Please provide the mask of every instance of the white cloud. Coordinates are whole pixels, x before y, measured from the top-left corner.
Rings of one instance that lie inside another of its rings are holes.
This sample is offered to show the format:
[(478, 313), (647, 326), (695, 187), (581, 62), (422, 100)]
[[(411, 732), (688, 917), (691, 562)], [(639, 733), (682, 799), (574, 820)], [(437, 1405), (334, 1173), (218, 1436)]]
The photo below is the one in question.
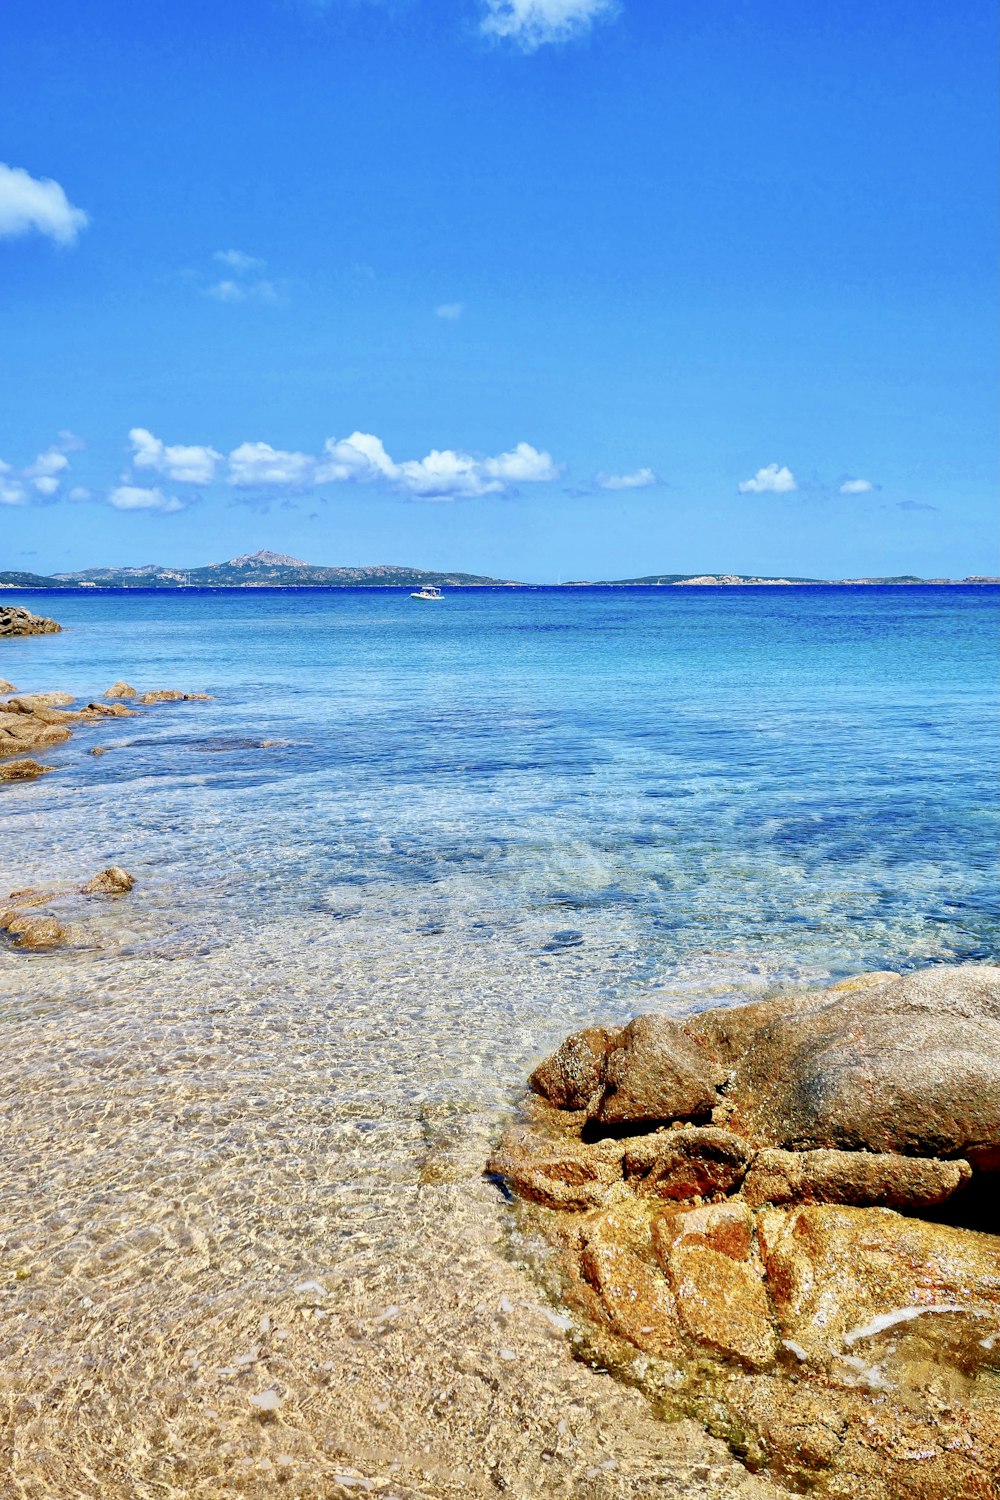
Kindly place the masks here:
[(839, 493), (843, 495), (858, 495), (872, 492), (876, 487), (871, 481), (861, 478), (847, 479), (839, 488)]
[(207, 485), (213, 481), (217, 465), (222, 459), (222, 454), (207, 445), (166, 445), (146, 429), (136, 427), (130, 430), (129, 439), (133, 448), (133, 466), (137, 469), (152, 469), (175, 482)]
[(296, 489), (306, 488), (315, 483), (316, 460), (307, 454), (276, 449), (264, 442), (244, 442), (229, 453), (229, 472), (228, 481), (231, 485), (242, 488), (265, 486), (278, 486)]
[(435, 315), (443, 320), (454, 321), (460, 319), (464, 312), (464, 304), (460, 302), (440, 304), (435, 309)]
[(643, 467), (632, 472), (623, 474), (608, 474), (600, 473), (595, 477), (595, 482), (600, 488), (613, 491), (645, 488), (658, 484), (659, 480), (655, 472), (649, 467)]
[(78, 234), (88, 224), (88, 216), (84, 211), (72, 206), (60, 184), (52, 179), (34, 179), (27, 171), (0, 163), (0, 237), (16, 237), (33, 231), (46, 235), (59, 244), (68, 246), (73, 244)]
[(0, 459), (0, 504), (13, 505), (20, 505), (25, 503), (28, 497), (28, 493), (26, 488), (17, 477), (11, 465)]
[(184, 502), (175, 497), (165, 495), (158, 487), (148, 488), (125, 484), (112, 489), (107, 498), (109, 503), (113, 508), (124, 511), (155, 511), (166, 514), (176, 512), (185, 508)]
[(224, 279), (205, 288), (205, 295), (218, 301), (228, 303), (260, 302), (270, 305), (278, 304), (283, 298), (277, 283), (265, 278), (253, 281), (240, 282), (230, 279)]
[(77, 503), (84, 503), (90, 501), (92, 497), (92, 493), (87, 487), (81, 486), (75, 486), (67, 493), (67, 499), (72, 502)]
[(596, 20), (613, 15), (619, 9), (616, 0), (486, 0), (486, 13), (481, 24), (482, 31), (488, 35), (512, 40), (529, 52), (547, 43), (565, 42), (588, 33)]
[(230, 270), (232, 274), (203, 288), (203, 295), (224, 303), (232, 304), (254, 302), (276, 305), (283, 300), (283, 289), (279, 283), (260, 274), (266, 269), (267, 261), (236, 249), (215, 252), (213, 259)]
[(387, 452), (380, 438), (356, 431), (346, 439), (329, 438), (320, 457), (294, 451), (277, 450), (264, 442), (244, 443), (230, 453), (228, 483), (237, 488), (279, 487), (299, 492), (330, 483), (372, 483), (381, 481), (416, 499), (450, 500), (506, 493), (519, 483), (545, 482), (557, 478), (561, 471), (550, 455), (522, 442), (506, 453), (481, 459), (455, 450), (433, 450), (423, 458), (396, 462)]
[(353, 481), (358, 482), (371, 482), (381, 477), (393, 480), (399, 477), (399, 468), (388, 455), (381, 440), (374, 436), (356, 431), (349, 438), (341, 440), (328, 439), (324, 445), (324, 450), (328, 457), (317, 465), (316, 483)]
[(779, 467), (775, 462), (759, 469), (753, 478), (740, 483), (738, 487), (740, 493), (787, 493), (795, 491), (797, 487), (794, 476), (787, 466)]
[(83, 445), (72, 433), (62, 433), (59, 441), (37, 455), (32, 463), (19, 470), (0, 460), (0, 504), (25, 504), (38, 495), (45, 501), (57, 496), (62, 481), (69, 469), (69, 461), (66, 455), (66, 449), (76, 450)]

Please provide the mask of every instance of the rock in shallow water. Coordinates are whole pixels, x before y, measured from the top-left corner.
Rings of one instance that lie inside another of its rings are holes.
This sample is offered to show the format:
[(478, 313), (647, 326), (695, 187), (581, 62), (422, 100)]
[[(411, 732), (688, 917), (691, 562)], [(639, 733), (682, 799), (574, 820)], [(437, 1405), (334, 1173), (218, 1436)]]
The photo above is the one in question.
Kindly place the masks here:
[(34, 779), (49, 772), (52, 768), (41, 764), (33, 759), (28, 759), (0, 764), (0, 782), (14, 782)]
[(55, 620), (37, 615), (22, 607), (11, 605), (0, 605), (0, 637), (44, 634), (60, 632), (62, 628)]
[(135, 883), (134, 877), (122, 868), (116, 865), (105, 869), (90, 879), (82, 888), (85, 894), (99, 894), (119, 896), (131, 892)]
[[(510, 1132), (493, 1165), (533, 1202), (561, 1211), (537, 1215), (537, 1226), (557, 1248), (565, 1298), (587, 1320), (590, 1353), (682, 1411), (699, 1413), (757, 1468), (833, 1500), (985, 1500), (995, 1494), (1000, 1467), (1000, 1240), (991, 1235), (911, 1217), (920, 1208), (946, 1215), (953, 1194), (989, 1181), (1000, 1160), (1000, 1081), (994, 1037), (1000, 1018), (1000, 970), (969, 966), (908, 976), (870, 975), (831, 991), (778, 999), (694, 1018), (682, 1029), (668, 1017), (642, 1017), (619, 1033), (596, 1028), (568, 1040), (531, 1080), (559, 1109), (532, 1102), (536, 1125)], [(617, 1098), (621, 1120), (602, 1120)]]
[(662, 1015), (648, 1014), (637, 1017), (624, 1030), (618, 1043), (610, 1049), (605, 1059), (603, 1086), (587, 1111), (592, 1122), (610, 1127), (661, 1123), (708, 1115), (719, 1100), (717, 1091), (726, 1078), (725, 1070), (688, 1036), (677, 1021)]

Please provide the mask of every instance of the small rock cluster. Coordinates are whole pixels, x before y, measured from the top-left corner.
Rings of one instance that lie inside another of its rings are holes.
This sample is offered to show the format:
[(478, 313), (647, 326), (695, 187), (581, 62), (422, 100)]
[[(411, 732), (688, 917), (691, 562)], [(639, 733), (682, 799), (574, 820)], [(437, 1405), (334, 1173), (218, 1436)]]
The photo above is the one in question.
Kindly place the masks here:
[(0, 604), (0, 637), (46, 634), (61, 632), (62, 627), (54, 620), (36, 615), (23, 607)]
[[(45, 692), (10, 696), (0, 701), (0, 783), (33, 779), (53, 769), (33, 759), (4, 763), (7, 757), (48, 748), (71, 738), (74, 727), (133, 716), (139, 711), (121, 701), (90, 701), (77, 710), (68, 706), (76, 702), (74, 695), (63, 692)], [(118, 682), (103, 696), (107, 699), (118, 700), (132, 698), (144, 706), (176, 701), (208, 701), (208, 694), (185, 693), (172, 689), (159, 689), (140, 694), (126, 683)], [(10, 683), (0, 683), (0, 692), (14, 692)]]
[[(85, 946), (87, 942), (86, 930), (77, 923), (66, 920), (61, 909), (73, 903), (72, 898), (100, 896), (121, 897), (131, 892), (135, 884), (134, 876), (119, 866), (111, 866), (99, 872), (82, 885), (59, 885), (43, 888), (30, 888), (9, 893), (7, 909), (0, 910), (0, 931), (18, 948), (31, 951), (39, 951), (72, 946)], [(57, 914), (43, 910), (55, 906)]]
[(862, 1500), (967, 1500), (1000, 1492), (1000, 1238), (983, 1227), (996, 1212), (1000, 1167), (1000, 968), (965, 966), (863, 976), (831, 990), (703, 1013), (683, 1023), (665, 1015), (641, 1015), (623, 1028), (594, 1027), (571, 1036), (535, 1071), (521, 1117), (507, 1132), (488, 1167), (523, 1199), (522, 1211), (557, 1251), (546, 1263), (558, 1294), (581, 1314), (586, 1356), (639, 1382), (665, 1410), (699, 1415), (750, 1464), (799, 1489)]

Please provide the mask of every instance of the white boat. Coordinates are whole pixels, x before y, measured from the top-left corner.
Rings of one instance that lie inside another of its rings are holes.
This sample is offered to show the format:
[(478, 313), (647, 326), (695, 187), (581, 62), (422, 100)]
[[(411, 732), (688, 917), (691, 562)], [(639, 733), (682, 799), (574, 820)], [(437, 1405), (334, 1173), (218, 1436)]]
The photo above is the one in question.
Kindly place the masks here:
[(440, 600), (444, 597), (438, 587), (430, 585), (425, 585), (418, 591), (411, 593), (410, 598), (428, 601)]

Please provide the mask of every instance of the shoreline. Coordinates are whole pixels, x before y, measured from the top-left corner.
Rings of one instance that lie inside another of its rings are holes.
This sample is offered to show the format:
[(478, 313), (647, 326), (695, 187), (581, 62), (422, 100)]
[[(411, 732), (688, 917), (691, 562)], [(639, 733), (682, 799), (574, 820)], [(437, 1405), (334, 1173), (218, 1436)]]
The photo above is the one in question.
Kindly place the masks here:
[[(803, 590), (821, 588), (881, 589), (950, 588), (1000, 589), (1000, 577), (969, 578), (796, 580), (762, 579), (733, 580), (718, 578), (683, 579), (666, 582), (594, 582), (538, 583), (505, 582), (441, 584), (448, 593), (512, 591), (617, 591), (683, 589), (760, 589)], [(308, 583), (259, 582), (235, 584), (47, 584), (16, 584), (0, 582), (0, 590), (11, 593), (66, 595), (117, 594), (239, 593), (251, 590), (261, 592), (359, 592), (410, 595), (412, 584), (387, 584), (352, 581)]]

